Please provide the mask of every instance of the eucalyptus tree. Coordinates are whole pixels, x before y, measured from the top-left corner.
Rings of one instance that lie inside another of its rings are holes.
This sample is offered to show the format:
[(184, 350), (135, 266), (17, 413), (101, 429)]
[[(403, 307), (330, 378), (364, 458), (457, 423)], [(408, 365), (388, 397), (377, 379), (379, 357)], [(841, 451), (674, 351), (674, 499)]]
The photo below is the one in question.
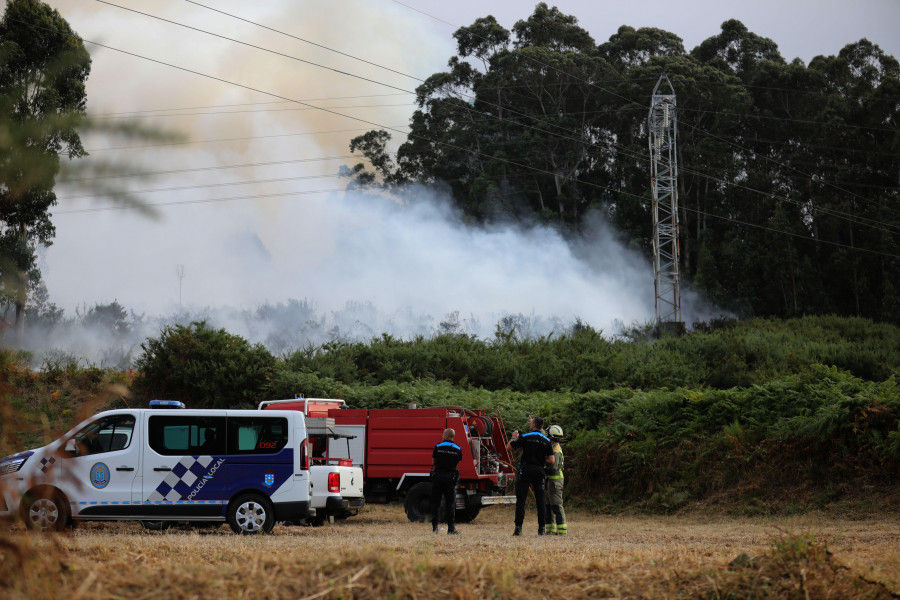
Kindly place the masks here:
[(432, 75), (417, 90), (417, 109), (410, 120), (410, 133), (393, 157), (385, 150), (390, 139), (386, 132), (370, 132), (355, 139), (350, 147), (368, 157), (372, 171), (360, 163), (352, 173), (358, 182), (397, 186), (406, 182), (445, 183), (462, 212), (475, 223), (506, 217), (537, 219), (576, 231), (589, 208), (600, 209), (624, 234), (631, 245), (651, 255), (652, 224), (646, 123), (652, 88), (664, 72), (675, 87), (678, 107), (680, 240), (683, 278), (722, 307), (742, 315), (850, 314), (900, 321), (900, 212), (897, 207), (900, 178), (900, 82), (897, 61), (866, 40), (848, 45), (835, 56), (817, 57), (808, 64), (783, 59), (775, 41), (755, 34), (738, 20), (726, 20), (719, 31), (688, 52), (677, 35), (658, 28), (623, 27), (598, 46), (575, 18), (540, 3), (532, 15), (506, 30), (490, 15), (454, 32), (458, 53), (450, 58), (447, 70)]
[[(577, 24), (577, 19), (540, 3), (529, 18), (518, 21), (510, 31), (500, 26), (492, 16), (478, 19), (470, 26), (455, 31), (457, 54), (449, 59), (447, 71), (432, 75), (417, 90), (417, 109), (411, 119), (408, 139), (398, 148), (396, 170), (391, 174), (381, 174), (380, 180), (446, 182), (466, 216), (477, 221), (524, 214), (575, 225), (599, 193), (594, 180), (606, 164), (608, 133), (599, 104), (604, 100), (596, 82), (615, 73), (597, 53), (594, 39)], [(378, 160), (382, 150), (368, 146), (364, 156)], [(355, 148), (362, 148), (362, 136), (352, 141)], [(376, 175), (358, 172), (358, 181)]]

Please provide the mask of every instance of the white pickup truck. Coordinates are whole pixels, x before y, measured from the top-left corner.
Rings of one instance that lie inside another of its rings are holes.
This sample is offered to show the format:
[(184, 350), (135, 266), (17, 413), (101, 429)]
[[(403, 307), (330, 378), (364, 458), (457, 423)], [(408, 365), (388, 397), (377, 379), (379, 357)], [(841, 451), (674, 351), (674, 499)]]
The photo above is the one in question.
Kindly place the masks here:
[(357, 515), (365, 503), (363, 492), (363, 473), (361, 467), (354, 467), (351, 458), (332, 458), (327, 455), (327, 439), (337, 440), (352, 437), (334, 432), (334, 419), (319, 417), (307, 418), (310, 449), (309, 455), (310, 491), (310, 512), (316, 515), (306, 520), (310, 524), (317, 525)]
[(365, 503), (363, 489), (363, 472), (361, 467), (353, 465), (352, 458), (330, 458), (328, 450), (344, 439), (348, 445), (348, 451), (343, 457), (349, 456), (349, 440), (356, 436), (335, 432), (334, 419), (327, 417), (327, 410), (344, 401), (323, 400), (299, 398), (291, 400), (278, 400), (262, 401), (257, 408), (261, 410), (294, 410), (304, 413), (307, 423), (310, 484), (310, 513), (315, 516), (298, 520), (297, 524), (306, 523), (316, 525), (357, 515)]

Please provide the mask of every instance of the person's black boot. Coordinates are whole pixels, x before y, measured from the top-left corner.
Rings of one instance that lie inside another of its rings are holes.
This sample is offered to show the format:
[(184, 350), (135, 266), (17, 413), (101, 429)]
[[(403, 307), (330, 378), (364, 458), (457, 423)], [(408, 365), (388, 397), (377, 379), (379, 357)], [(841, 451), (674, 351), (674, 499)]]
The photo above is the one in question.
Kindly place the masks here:
[(516, 526), (514, 531), (513, 536), (521, 536), (522, 530), (521, 532), (521, 527)]
[(433, 529), (432, 530), (434, 534), (437, 534), (438, 532), (438, 527), (437, 525), (433, 525)]
[(539, 536), (543, 536), (545, 535), (545, 531), (543, 526), (539, 526), (538, 530), (538, 534)]
[(449, 529), (448, 532), (449, 535), (458, 535), (459, 533), (459, 531), (454, 528), (453, 529)]

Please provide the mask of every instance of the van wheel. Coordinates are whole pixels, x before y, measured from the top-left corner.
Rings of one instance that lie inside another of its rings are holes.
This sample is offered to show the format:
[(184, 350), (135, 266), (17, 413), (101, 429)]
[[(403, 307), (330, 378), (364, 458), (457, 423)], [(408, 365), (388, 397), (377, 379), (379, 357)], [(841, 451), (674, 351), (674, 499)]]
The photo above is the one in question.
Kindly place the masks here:
[(59, 493), (51, 489), (39, 489), (28, 493), (22, 500), (22, 517), (27, 528), (42, 531), (61, 531), (65, 529), (69, 520), (69, 510), (67, 504)]
[(411, 487), (407, 493), (404, 506), (407, 517), (412, 522), (424, 522), (431, 519), (431, 483), (427, 482), (420, 482)]
[(268, 533), (274, 528), (274, 511), (270, 502), (260, 494), (252, 493), (247, 493), (239, 496), (230, 503), (228, 510), (227, 519), (230, 527), (235, 533), (248, 535), (253, 534)]

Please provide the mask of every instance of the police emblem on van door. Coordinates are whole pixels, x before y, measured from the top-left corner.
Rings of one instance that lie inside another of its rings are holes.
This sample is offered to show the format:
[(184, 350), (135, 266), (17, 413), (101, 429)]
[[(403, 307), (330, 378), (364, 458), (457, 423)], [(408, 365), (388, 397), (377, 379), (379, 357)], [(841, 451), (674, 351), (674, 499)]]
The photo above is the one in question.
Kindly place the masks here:
[(274, 485), (275, 479), (274, 473), (272, 469), (268, 468), (264, 474), (264, 486), (270, 487)]
[(110, 469), (103, 463), (96, 463), (91, 467), (90, 474), (90, 481), (93, 486), (98, 489), (103, 489), (108, 485), (110, 478)]

